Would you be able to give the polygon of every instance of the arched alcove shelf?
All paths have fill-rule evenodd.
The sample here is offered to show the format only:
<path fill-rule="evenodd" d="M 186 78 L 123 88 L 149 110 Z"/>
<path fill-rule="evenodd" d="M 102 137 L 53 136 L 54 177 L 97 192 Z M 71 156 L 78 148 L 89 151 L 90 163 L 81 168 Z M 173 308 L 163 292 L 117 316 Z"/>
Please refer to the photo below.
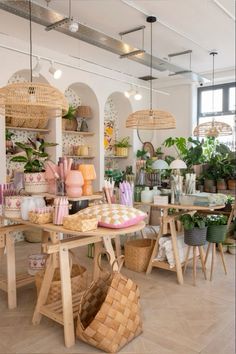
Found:
<path fill-rule="evenodd" d="M 113 92 L 107 99 L 105 104 L 104 115 L 104 142 L 105 170 L 110 168 L 115 169 L 124 170 L 126 166 L 133 165 L 133 151 L 131 147 L 129 150 L 129 154 L 127 158 L 120 158 L 115 156 L 114 145 L 115 141 L 123 138 L 129 136 L 131 146 L 133 143 L 133 131 L 126 128 L 125 123 L 128 116 L 132 111 L 132 107 L 130 102 L 128 98 L 124 96 L 123 92 Z"/>
<path fill-rule="evenodd" d="M 82 163 L 90 164 L 90 163 L 94 164 L 97 174 L 97 178 L 94 182 L 94 189 L 99 191 L 100 187 L 100 148 L 101 144 L 100 137 L 101 136 L 99 120 L 99 107 L 98 100 L 95 93 L 91 87 L 84 83 L 77 82 L 72 84 L 66 89 L 64 94 L 68 101 L 69 105 L 76 109 L 79 106 L 90 106 L 92 113 L 92 118 L 87 121 L 88 129 L 88 133 L 80 132 L 81 119 L 78 119 L 78 126 L 77 131 L 69 131 L 63 130 L 62 135 L 62 151 L 63 155 L 68 156 L 72 156 L 75 162 L 79 164 Z M 76 157 L 77 153 L 76 152 L 79 145 L 84 145 L 89 147 L 89 156 L 84 157 L 78 156 Z"/>

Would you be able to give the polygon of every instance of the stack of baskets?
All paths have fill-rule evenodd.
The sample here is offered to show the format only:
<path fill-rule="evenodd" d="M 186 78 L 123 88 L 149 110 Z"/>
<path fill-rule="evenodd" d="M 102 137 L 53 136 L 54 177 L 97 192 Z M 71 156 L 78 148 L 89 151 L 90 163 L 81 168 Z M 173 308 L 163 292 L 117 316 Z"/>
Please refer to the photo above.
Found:
<path fill-rule="evenodd" d="M 6 118 L 6 124 L 7 126 L 18 127 L 33 128 L 44 129 L 46 128 L 48 124 L 48 119 L 46 118 L 36 119 L 32 119 L 14 118 Z"/>

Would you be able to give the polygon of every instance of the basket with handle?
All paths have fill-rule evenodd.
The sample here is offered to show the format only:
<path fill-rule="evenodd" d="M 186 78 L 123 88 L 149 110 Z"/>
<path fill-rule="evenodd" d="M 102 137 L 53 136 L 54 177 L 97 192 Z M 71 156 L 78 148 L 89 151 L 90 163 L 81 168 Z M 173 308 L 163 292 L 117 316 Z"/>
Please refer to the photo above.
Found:
<path fill-rule="evenodd" d="M 78 338 L 89 344 L 106 352 L 115 353 L 134 338 L 142 332 L 142 325 L 139 300 L 140 296 L 138 286 L 130 279 L 120 273 L 121 264 L 120 263 L 118 271 L 114 271 L 112 266 L 112 271 L 91 284 L 89 288 L 83 294 L 79 308 L 76 333 Z"/>
<path fill-rule="evenodd" d="M 70 259 L 71 281 L 71 287 L 72 295 L 85 291 L 87 284 L 87 271 L 85 267 L 79 264 L 78 260 L 74 253 L 70 251 Z M 61 299 L 61 279 L 60 272 L 59 268 L 56 268 L 50 288 L 46 304 L 52 303 Z M 38 295 L 39 293 L 43 279 L 44 275 L 44 271 L 41 271 L 35 274 L 35 282 Z"/>
<path fill-rule="evenodd" d="M 146 238 L 144 239 L 139 239 L 127 241 L 125 244 L 125 266 L 129 269 L 138 272 L 142 272 L 146 271 L 151 255 L 154 245 L 154 240 L 152 239 Z"/>

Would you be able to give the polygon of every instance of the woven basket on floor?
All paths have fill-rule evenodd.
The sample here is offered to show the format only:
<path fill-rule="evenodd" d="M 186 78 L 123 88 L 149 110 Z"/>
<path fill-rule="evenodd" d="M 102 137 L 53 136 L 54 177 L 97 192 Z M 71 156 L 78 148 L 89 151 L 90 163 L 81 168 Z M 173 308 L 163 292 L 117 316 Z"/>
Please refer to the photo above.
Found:
<path fill-rule="evenodd" d="M 83 295 L 80 303 L 78 317 L 76 333 L 78 338 L 89 344 L 106 352 L 111 353 L 115 353 L 134 338 L 142 332 L 142 323 L 140 314 L 139 293 L 138 286 L 132 280 L 127 278 L 119 273 L 113 271 L 109 276 L 103 277 L 92 283 L 91 285 Z"/>
<path fill-rule="evenodd" d="M 142 272 L 146 271 L 151 255 L 153 249 L 154 243 L 152 239 L 138 239 L 134 240 L 131 240 L 125 243 L 125 266 L 129 269 L 138 272 Z"/>
<path fill-rule="evenodd" d="M 85 291 L 85 290 L 87 286 L 87 272 L 86 268 L 80 265 L 79 263 L 74 263 L 71 267 L 71 287 L 72 295 L 75 294 Z M 60 272 L 58 268 L 55 271 L 51 285 L 46 303 L 49 304 L 61 299 L 61 281 Z M 38 295 L 42 284 L 42 283 L 44 275 L 44 271 L 42 271 L 35 274 L 35 281 L 37 292 Z M 75 262 L 76 256 L 75 258 L 73 254 L 73 261 Z"/>

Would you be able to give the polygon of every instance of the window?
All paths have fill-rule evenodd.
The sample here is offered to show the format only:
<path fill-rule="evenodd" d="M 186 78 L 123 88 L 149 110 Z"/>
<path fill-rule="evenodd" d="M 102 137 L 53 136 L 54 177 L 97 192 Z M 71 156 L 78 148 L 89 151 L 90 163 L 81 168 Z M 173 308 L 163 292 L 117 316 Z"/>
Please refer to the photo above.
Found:
<path fill-rule="evenodd" d="M 232 136 L 221 136 L 217 139 L 226 144 L 232 149 L 234 150 L 235 132 L 235 116 L 236 108 L 235 97 L 236 93 L 235 86 L 235 82 L 227 84 L 219 85 L 212 86 L 198 88 L 198 124 L 205 123 L 210 121 L 214 118 L 218 121 L 223 122 L 229 124 L 232 128 L 233 133 Z"/>

